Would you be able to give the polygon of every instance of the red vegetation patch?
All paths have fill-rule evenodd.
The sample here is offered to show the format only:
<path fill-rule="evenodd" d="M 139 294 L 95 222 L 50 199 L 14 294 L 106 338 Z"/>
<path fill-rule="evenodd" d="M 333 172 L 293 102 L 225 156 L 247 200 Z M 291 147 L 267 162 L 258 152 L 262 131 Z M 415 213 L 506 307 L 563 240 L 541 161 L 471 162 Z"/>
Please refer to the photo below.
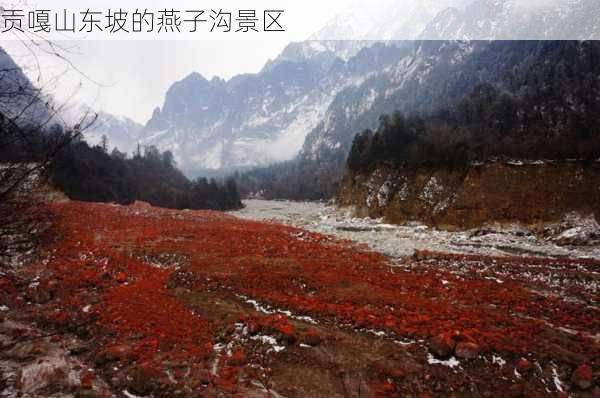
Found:
<path fill-rule="evenodd" d="M 55 239 L 47 241 L 48 266 L 55 272 L 59 287 L 56 291 L 61 310 L 55 314 L 57 323 L 91 319 L 110 336 L 109 346 L 125 344 L 133 347 L 133 355 L 141 362 L 170 359 L 200 362 L 212 353 L 213 333 L 221 326 L 196 315 L 171 294 L 167 286 L 172 280 L 196 291 L 218 293 L 239 301 L 243 297 L 272 311 L 290 311 L 295 317 L 308 316 L 324 325 L 375 330 L 396 338 L 427 338 L 440 335 L 469 347 L 518 355 L 529 353 L 552 358 L 557 343 L 597 367 L 600 349 L 590 336 L 600 332 L 600 315 L 597 309 L 597 294 L 590 289 L 597 281 L 598 262 L 589 261 L 472 257 L 421 253 L 417 260 L 395 267 L 383 256 L 325 236 L 275 224 L 246 221 L 215 212 L 177 211 L 152 208 L 70 202 L 50 206 L 56 216 Z M 295 331 L 286 314 L 266 317 L 251 317 L 244 322 L 251 333 L 276 334 L 288 342 L 295 340 Z M 221 367 L 216 383 L 223 389 L 233 391 L 239 367 L 246 359 L 246 353 L 236 350 Z M 139 253 L 156 260 L 169 253 L 182 262 L 170 260 L 166 264 L 140 259 Z M 572 334 L 562 334 L 559 340 L 546 333 L 560 326 L 572 329 Z M 394 385 L 385 381 L 373 388 L 384 395 L 393 393 Z M 90 301 L 96 303 L 88 312 L 81 311 Z"/>
<path fill-rule="evenodd" d="M 135 344 L 135 349 L 143 359 L 151 359 L 153 354 L 159 351 L 168 353 L 167 357 L 162 360 L 193 357 L 197 359 L 203 359 L 211 350 L 210 340 L 212 336 L 211 329 L 209 324 L 193 314 L 174 298 L 168 296 L 165 287 L 168 277 L 168 273 L 161 270 L 149 269 L 147 273 L 136 276 L 137 281 L 110 289 L 98 309 L 100 323 L 104 326 L 122 336 L 142 335 Z"/>
<path fill-rule="evenodd" d="M 56 324 L 71 325 L 96 319 L 96 324 L 107 331 L 106 336 L 115 336 L 109 344 L 113 346 L 125 343 L 133 348 L 126 356 L 141 361 L 151 361 L 161 352 L 160 361 L 192 359 L 199 363 L 212 352 L 212 326 L 189 310 L 179 301 L 169 295 L 166 286 L 171 272 L 137 260 L 125 254 L 130 242 L 127 235 L 120 232 L 121 227 L 131 222 L 124 217 L 115 217 L 112 206 L 75 203 L 53 206 L 57 214 L 55 230 L 61 236 L 47 247 L 48 265 L 54 272 L 60 288 L 56 292 L 62 308 L 51 315 Z M 143 225 L 139 233 L 145 237 L 155 233 Z M 88 307 L 88 302 L 98 302 Z M 143 238 L 135 236 L 135 240 Z"/>
<path fill-rule="evenodd" d="M 14 297 L 16 294 L 17 290 L 14 285 L 12 281 L 9 278 L 5 277 L 0 277 L 0 292 L 1 290 L 3 294 L 4 295 L 8 296 L 5 298 Z"/>

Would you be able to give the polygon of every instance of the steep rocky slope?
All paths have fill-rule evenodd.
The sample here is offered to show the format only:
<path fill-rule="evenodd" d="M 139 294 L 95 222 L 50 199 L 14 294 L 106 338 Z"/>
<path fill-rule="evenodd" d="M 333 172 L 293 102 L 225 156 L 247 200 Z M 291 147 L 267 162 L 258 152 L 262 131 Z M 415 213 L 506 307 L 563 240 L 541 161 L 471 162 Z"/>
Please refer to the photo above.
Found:
<path fill-rule="evenodd" d="M 45 125 L 54 121 L 54 114 L 48 102 L 51 99 L 46 95 L 41 88 L 35 86 L 5 50 L 0 47 L 0 113 L 6 118 L 10 119 L 20 126 L 32 126 Z"/>
<path fill-rule="evenodd" d="M 141 144 L 154 144 L 161 148 L 173 151 L 179 164 L 190 174 L 209 169 L 232 169 L 264 164 L 290 159 L 296 155 L 306 135 L 322 117 L 333 97 L 343 86 L 355 83 L 352 76 L 340 77 L 344 71 L 330 72 L 342 61 L 329 49 L 319 42 L 291 43 L 276 60 L 268 62 L 260 73 L 236 76 L 228 81 L 216 78 L 209 81 L 196 72 L 173 85 L 168 91 L 162 108 L 157 108 L 140 135 Z"/>
<path fill-rule="evenodd" d="M 367 10 L 352 10 L 338 15 L 307 41 L 290 44 L 276 59 L 269 61 L 259 73 L 235 76 L 227 82 L 217 77 L 209 81 L 196 73 L 174 84 L 167 94 L 164 104 L 147 124 L 141 138 L 143 142 L 173 151 L 182 167 L 191 175 L 205 169 L 230 170 L 264 165 L 292 159 L 300 152 L 299 161 L 321 161 L 331 155 L 338 158 L 346 155 L 352 136 L 363 128 L 372 127 L 379 114 L 394 110 L 427 112 L 447 104 L 474 84 L 488 80 L 497 81 L 500 75 L 520 68 L 531 59 L 529 52 L 536 53 L 535 46 L 525 46 L 511 54 L 504 48 L 491 46 L 492 53 L 486 53 L 487 42 L 404 43 L 393 40 L 506 38 L 564 38 L 593 39 L 599 35 L 594 16 L 600 12 L 594 0 L 573 0 L 531 5 L 515 0 L 429 0 L 399 8 L 392 2 Z M 323 40 L 340 38 L 356 40 L 339 41 Z"/>
<path fill-rule="evenodd" d="M 501 92 L 518 97 L 530 92 L 544 91 L 546 105 L 551 107 L 545 117 L 551 121 L 550 112 L 564 113 L 566 109 L 583 112 L 595 103 L 588 104 L 588 97 L 593 97 L 598 89 L 596 81 L 592 78 L 587 86 L 588 92 L 576 91 L 570 93 L 564 83 L 571 81 L 579 84 L 588 77 L 578 72 L 593 64 L 600 48 L 597 42 L 551 41 L 424 41 L 407 43 L 400 47 L 380 44 L 364 50 L 356 57 L 364 60 L 372 59 L 380 62 L 378 73 L 371 74 L 359 85 L 347 88 L 334 99 L 324 119 L 307 137 L 300 154 L 301 159 L 310 160 L 345 157 L 350 147 L 353 137 L 364 129 L 375 129 L 379 116 L 397 111 L 410 115 L 417 114 L 426 116 L 440 110 L 450 110 L 482 83 L 489 84 Z M 563 95 L 573 102 L 566 106 L 561 103 Z"/>
<path fill-rule="evenodd" d="M 109 151 L 116 147 L 119 151 L 131 154 L 136 148 L 136 144 L 138 141 L 138 135 L 144 126 L 126 117 L 113 115 L 105 112 L 97 112 L 97 121 L 84 132 L 84 139 L 92 146 L 101 144 L 103 136 L 106 136 Z"/>
<path fill-rule="evenodd" d="M 380 116 L 400 111 L 406 115 L 447 120 L 458 114 L 467 115 L 466 119 L 481 116 L 487 108 L 483 105 L 494 96 L 507 98 L 509 105 L 518 108 L 530 107 L 523 113 L 512 112 L 507 108 L 489 117 L 481 117 L 490 127 L 501 126 L 520 114 L 536 119 L 536 130 L 521 129 L 510 146 L 523 152 L 530 150 L 533 135 L 563 136 L 568 147 L 577 148 L 581 145 L 569 130 L 573 120 L 589 120 L 594 114 L 599 102 L 595 98 L 600 91 L 598 83 L 596 59 L 600 53 L 599 42 L 552 41 L 424 41 L 391 45 L 379 43 L 360 51 L 347 65 L 377 64 L 378 72 L 367 75 L 361 83 L 344 89 L 334 98 L 323 120 L 308 134 L 294 167 L 284 166 L 250 173 L 248 177 L 251 192 L 264 191 L 269 198 L 315 198 L 333 196 L 342 177 L 346 158 L 354 136 L 366 129 L 376 129 Z M 584 123 L 576 129 L 586 131 L 589 137 L 597 136 L 594 125 L 590 126 Z M 290 195 L 287 187 L 290 181 L 302 188 Z M 490 129 L 483 126 L 477 136 L 484 137 Z M 460 123 L 469 124 L 468 120 L 450 123 L 452 129 Z"/>
<path fill-rule="evenodd" d="M 509 0 L 484 0 L 467 3 L 461 7 L 449 7 L 436 15 L 425 27 L 418 38 L 431 40 L 448 39 L 452 38 L 465 40 L 474 39 L 512 40 L 516 39 L 529 40 L 541 40 L 580 39 L 597 40 L 600 35 L 600 26 L 596 23 L 600 15 L 600 7 L 595 0 L 548 1 L 544 2 Z"/>

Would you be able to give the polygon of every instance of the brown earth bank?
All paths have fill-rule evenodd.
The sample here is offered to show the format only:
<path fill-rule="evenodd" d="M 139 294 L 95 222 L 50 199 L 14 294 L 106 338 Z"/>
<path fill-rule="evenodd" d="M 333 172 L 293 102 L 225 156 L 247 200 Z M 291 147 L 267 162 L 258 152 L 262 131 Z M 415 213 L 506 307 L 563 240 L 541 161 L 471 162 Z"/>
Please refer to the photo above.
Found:
<path fill-rule="evenodd" d="M 140 203 L 130 206 L 67 201 L 39 206 L 49 224 L 37 233 L 31 259 L 0 269 L 0 397 L 109 397 L 113 396 L 196 397 L 434 397 L 555 396 L 594 397 L 600 394 L 598 371 L 600 364 L 599 261 L 592 260 L 484 257 L 421 252 L 398 263 L 345 241 L 283 225 L 242 220 L 219 212 L 165 210 Z"/>
<path fill-rule="evenodd" d="M 593 214 L 597 219 L 600 212 L 600 162 L 562 161 L 530 161 L 512 160 L 508 161 L 491 161 L 453 170 L 435 169 L 408 170 L 382 166 L 369 173 L 346 175 L 339 198 L 341 206 L 355 206 L 358 215 L 377 218 L 382 217 L 389 222 L 396 223 L 418 221 L 445 229 L 465 229 L 478 227 L 491 222 L 517 222 L 533 224 L 560 220 L 565 214 L 572 212 L 588 215 Z"/>

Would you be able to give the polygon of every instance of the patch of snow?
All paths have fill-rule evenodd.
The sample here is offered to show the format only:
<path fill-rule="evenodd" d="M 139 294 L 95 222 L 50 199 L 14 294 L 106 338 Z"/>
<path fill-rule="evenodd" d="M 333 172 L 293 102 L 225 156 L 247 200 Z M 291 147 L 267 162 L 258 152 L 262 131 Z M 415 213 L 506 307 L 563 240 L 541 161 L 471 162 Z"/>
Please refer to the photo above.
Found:
<path fill-rule="evenodd" d="M 436 197 L 443 193 L 444 188 L 437 180 L 435 176 L 432 176 L 425 185 L 422 192 L 419 197 L 424 201 L 432 205 L 435 203 Z"/>
<path fill-rule="evenodd" d="M 254 307 L 256 311 L 261 312 L 267 314 L 271 314 L 275 312 L 268 309 L 268 308 L 263 306 L 255 300 L 249 299 L 247 299 L 246 302 Z"/>
<path fill-rule="evenodd" d="M 552 375 L 554 384 L 558 392 L 564 392 L 564 389 L 561 380 L 560 380 L 556 366 L 555 364 L 552 368 Z"/>
<path fill-rule="evenodd" d="M 460 365 L 460 363 L 454 356 L 446 360 L 441 360 L 437 359 L 430 353 L 428 353 L 428 355 L 427 360 L 429 364 L 438 364 L 452 368 L 456 367 Z"/>
<path fill-rule="evenodd" d="M 382 331 L 377 331 L 372 329 L 368 329 L 367 332 L 368 332 L 375 335 L 376 336 L 381 337 L 386 336 L 386 333 Z"/>
<path fill-rule="evenodd" d="M 388 180 L 383 184 L 381 186 L 377 194 L 377 198 L 378 204 L 379 207 L 383 207 L 387 204 L 391 190 L 392 186 L 392 182 Z"/>
<path fill-rule="evenodd" d="M 317 324 L 316 320 L 308 316 L 302 316 L 293 314 L 291 311 L 287 310 L 278 309 L 274 309 L 266 305 L 262 304 L 257 301 L 252 299 L 248 299 L 248 298 L 242 295 L 237 295 L 237 297 L 243 300 L 247 303 L 252 305 L 256 311 L 261 312 L 266 314 L 270 314 L 279 313 L 287 316 L 287 317 L 302 321 L 313 324 Z"/>
<path fill-rule="evenodd" d="M 405 346 L 412 345 L 417 343 L 417 341 L 413 340 L 398 340 L 397 339 L 393 340 L 394 343 L 400 345 Z"/>
<path fill-rule="evenodd" d="M 285 346 L 279 345 L 274 337 L 266 335 L 257 335 L 249 337 L 252 340 L 259 341 L 264 344 L 270 346 L 273 351 L 278 352 L 285 350 Z"/>
<path fill-rule="evenodd" d="M 501 357 L 494 354 L 493 356 L 492 354 L 492 363 L 497 364 L 501 367 L 503 367 L 506 363 L 506 361 Z"/>
<path fill-rule="evenodd" d="M 397 193 L 399 200 L 403 201 L 407 200 L 409 192 L 408 182 L 405 177 Z"/>
<path fill-rule="evenodd" d="M 503 284 L 504 282 L 504 281 L 494 277 L 489 276 L 485 276 L 484 279 L 492 280 L 498 283 L 499 284 Z"/>
<path fill-rule="evenodd" d="M 124 395 L 128 398 L 143 398 L 143 397 L 135 395 L 131 393 L 126 390 L 124 390 L 122 391 Z"/>

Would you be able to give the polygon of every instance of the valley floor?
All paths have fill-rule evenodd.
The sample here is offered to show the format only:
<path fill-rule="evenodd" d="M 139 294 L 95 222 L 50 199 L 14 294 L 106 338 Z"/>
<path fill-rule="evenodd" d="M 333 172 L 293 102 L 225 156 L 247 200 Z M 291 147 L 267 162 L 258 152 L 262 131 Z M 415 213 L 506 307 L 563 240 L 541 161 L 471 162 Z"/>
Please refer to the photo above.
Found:
<path fill-rule="evenodd" d="M 503 233 L 489 233 L 503 243 L 461 244 L 472 240 L 466 235 L 432 232 L 420 226 L 394 227 L 370 220 L 354 220 L 323 205 L 276 202 L 249 202 L 247 208 L 234 214 L 248 218 L 274 219 L 297 226 L 249 220 L 218 212 L 165 210 L 142 204 L 126 206 L 65 201 L 48 205 L 46 210 L 52 226 L 39 235 L 37 254 L 30 265 L 0 270 L 0 397 L 127 396 L 361 397 L 378 396 L 597 396 L 600 392 L 594 373 L 600 366 L 600 262 L 592 259 L 542 258 L 540 253 L 572 257 L 576 250 L 533 241 L 526 235 L 514 233 L 516 252 L 533 256 L 508 256 Z"/>

